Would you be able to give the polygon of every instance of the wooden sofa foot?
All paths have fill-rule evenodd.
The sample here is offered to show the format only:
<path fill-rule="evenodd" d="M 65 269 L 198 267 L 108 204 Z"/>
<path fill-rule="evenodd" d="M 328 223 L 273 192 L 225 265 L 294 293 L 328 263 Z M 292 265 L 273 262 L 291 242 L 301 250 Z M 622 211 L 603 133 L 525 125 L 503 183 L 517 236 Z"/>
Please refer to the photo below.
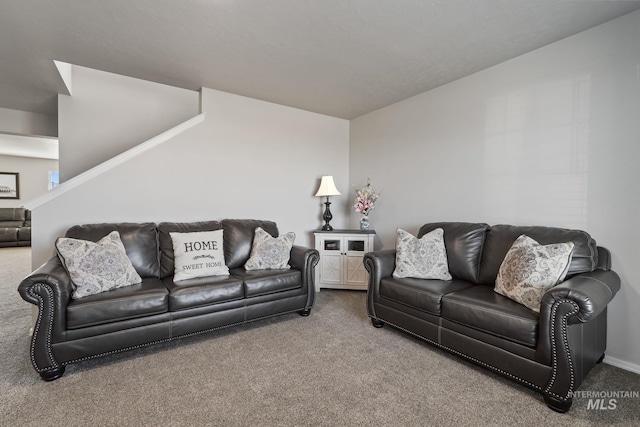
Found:
<path fill-rule="evenodd" d="M 371 320 L 373 326 L 377 328 L 382 328 L 384 326 L 384 322 L 381 321 L 377 319 L 373 318 Z"/>
<path fill-rule="evenodd" d="M 572 404 L 572 400 L 563 401 L 547 395 L 545 395 L 544 400 L 548 407 L 554 411 L 560 413 L 566 413 L 570 408 Z"/>
<path fill-rule="evenodd" d="M 309 308 L 310 309 L 305 309 L 299 312 L 300 315 L 304 317 L 306 317 L 310 315 L 311 309 Z"/>
<path fill-rule="evenodd" d="M 54 368 L 46 371 L 40 372 L 41 379 L 45 381 L 52 381 L 62 377 L 65 371 L 65 367 L 64 365 L 57 368 Z"/>

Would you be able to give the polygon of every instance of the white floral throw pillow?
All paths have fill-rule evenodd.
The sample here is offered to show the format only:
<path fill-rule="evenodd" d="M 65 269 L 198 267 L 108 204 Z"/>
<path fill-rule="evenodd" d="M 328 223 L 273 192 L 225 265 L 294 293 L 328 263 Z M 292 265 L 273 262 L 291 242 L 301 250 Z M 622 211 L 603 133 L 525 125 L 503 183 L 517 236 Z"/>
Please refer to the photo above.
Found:
<path fill-rule="evenodd" d="M 419 239 L 407 232 L 401 229 L 397 229 L 396 254 L 396 265 L 393 273 L 393 277 L 398 278 L 415 278 L 430 279 L 451 280 L 452 278 L 448 269 L 447 255 L 444 240 L 444 230 L 440 227 L 426 234 Z"/>
<path fill-rule="evenodd" d="M 541 245 L 533 239 L 523 234 L 512 245 L 501 265 L 496 279 L 494 291 L 524 305 L 535 312 L 539 312 L 542 296 L 547 290 L 563 281 L 568 271 L 574 247 L 574 242 L 560 243 Z"/>
<path fill-rule="evenodd" d="M 141 278 L 134 268 L 126 253 L 118 232 L 114 231 L 96 242 L 70 238 L 57 238 L 55 245 L 59 256 L 68 272 L 75 289 L 72 293 L 72 298 L 77 299 L 142 282 Z"/>
<path fill-rule="evenodd" d="M 292 231 L 275 238 L 260 227 L 256 227 L 255 233 L 250 256 L 244 266 L 245 270 L 277 269 L 290 269 L 289 263 L 291 250 L 295 239 L 295 235 Z"/>

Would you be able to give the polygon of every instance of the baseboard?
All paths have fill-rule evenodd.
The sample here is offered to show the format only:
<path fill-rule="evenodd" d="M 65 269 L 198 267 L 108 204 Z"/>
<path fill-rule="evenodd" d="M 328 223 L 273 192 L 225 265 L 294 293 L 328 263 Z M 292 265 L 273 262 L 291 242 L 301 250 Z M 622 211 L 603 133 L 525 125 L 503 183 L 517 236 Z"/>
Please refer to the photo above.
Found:
<path fill-rule="evenodd" d="M 632 372 L 640 375 L 640 365 L 635 364 L 624 361 L 610 357 L 605 355 L 603 362 L 604 363 L 620 368 L 624 370 Z"/>

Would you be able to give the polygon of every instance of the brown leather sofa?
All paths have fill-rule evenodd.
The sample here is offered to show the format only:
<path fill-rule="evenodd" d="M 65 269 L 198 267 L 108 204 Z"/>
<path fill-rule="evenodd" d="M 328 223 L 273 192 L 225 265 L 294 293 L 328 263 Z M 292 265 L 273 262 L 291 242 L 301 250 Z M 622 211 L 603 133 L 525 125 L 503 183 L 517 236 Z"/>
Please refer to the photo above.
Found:
<path fill-rule="evenodd" d="M 292 269 L 247 271 L 242 267 L 250 255 L 255 230 L 258 225 L 273 236 L 278 236 L 277 224 L 270 221 L 226 219 L 220 222 L 214 221 L 187 223 L 138 223 L 94 224 L 70 227 L 65 237 L 96 241 L 115 230 L 119 232 L 129 258 L 142 279 L 141 283 L 77 299 L 71 299 L 72 283 L 58 256 L 54 257 L 22 281 L 18 290 L 23 299 L 39 307 L 31 344 L 31 362 L 43 380 L 51 381 L 62 376 L 67 364 L 170 340 L 292 312 L 308 316 L 314 301 L 315 294 L 313 270 L 319 259 L 317 250 L 293 245 L 289 263 Z M 224 232 L 224 254 L 230 275 L 196 278 L 173 282 L 173 247 L 170 232 L 214 231 L 222 228 Z"/>
<path fill-rule="evenodd" d="M 21 207 L 16 208 L 0 208 L 0 247 L 22 247 L 31 245 L 31 215 L 30 211 Z"/>
<path fill-rule="evenodd" d="M 607 305 L 620 288 L 620 277 L 610 269 L 610 251 L 600 246 L 584 231 L 547 227 L 532 227 L 451 222 L 425 224 L 419 229 L 418 238 L 437 228 L 443 228 L 451 281 L 392 277 L 395 266 L 395 249 L 366 253 L 363 263 L 369 274 L 367 302 L 369 315 L 374 326 L 379 327 L 388 324 L 542 393 L 546 404 L 555 411 L 566 412 L 572 404 L 572 395 L 592 368 L 603 359 L 606 346 L 607 320 Z M 512 244 L 523 233 L 543 244 L 572 241 L 576 244 L 566 280 L 547 291 L 543 297 L 539 314 L 495 292 L 494 285 L 501 263 Z"/>

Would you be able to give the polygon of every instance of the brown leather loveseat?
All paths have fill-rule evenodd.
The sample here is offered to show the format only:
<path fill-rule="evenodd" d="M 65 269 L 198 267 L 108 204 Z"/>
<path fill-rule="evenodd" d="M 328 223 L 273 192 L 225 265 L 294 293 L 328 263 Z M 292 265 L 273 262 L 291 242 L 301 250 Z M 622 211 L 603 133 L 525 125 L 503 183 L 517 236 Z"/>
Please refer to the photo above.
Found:
<path fill-rule="evenodd" d="M 396 250 L 384 250 L 365 254 L 364 265 L 370 275 L 367 300 L 368 312 L 374 326 L 379 327 L 388 324 L 477 364 L 521 383 L 541 393 L 550 409 L 565 413 L 572 405 L 572 395 L 595 364 L 603 359 L 606 347 L 607 305 L 620 288 L 620 277 L 610 269 L 610 251 L 600 246 L 584 231 L 547 227 L 533 227 L 452 222 L 426 224 L 419 229 L 418 238 L 438 228 L 443 228 L 448 267 L 453 280 L 440 280 L 393 277 L 396 259 Z M 543 294 L 539 313 L 493 291 L 501 264 L 514 241 L 523 233 L 543 245 L 571 241 L 575 244 L 566 279 Z"/>
<path fill-rule="evenodd" d="M 21 282 L 18 290 L 23 299 L 38 306 L 39 311 L 32 338 L 30 355 L 33 366 L 43 379 L 50 381 L 62 376 L 67 364 L 140 347 L 291 312 L 309 315 L 315 296 L 313 268 L 320 258 L 316 250 L 294 245 L 290 252 L 289 269 L 247 270 L 243 267 L 250 256 L 256 228 L 260 227 L 275 238 L 279 233 L 276 224 L 270 221 L 226 219 L 220 222 L 212 221 L 185 223 L 140 223 L 94 224 L 70 227 L 65 237 L 96 242 L 113 231 L 118 231 L 126 253 L 143 282 L 76 299 L 72 298 L 73 284 L 59 257 L 55 256 Z M 223 234 L 224 259 L 230 274 L 174 281 L 174 251 L 170 234 L 221 230 Z"/>

